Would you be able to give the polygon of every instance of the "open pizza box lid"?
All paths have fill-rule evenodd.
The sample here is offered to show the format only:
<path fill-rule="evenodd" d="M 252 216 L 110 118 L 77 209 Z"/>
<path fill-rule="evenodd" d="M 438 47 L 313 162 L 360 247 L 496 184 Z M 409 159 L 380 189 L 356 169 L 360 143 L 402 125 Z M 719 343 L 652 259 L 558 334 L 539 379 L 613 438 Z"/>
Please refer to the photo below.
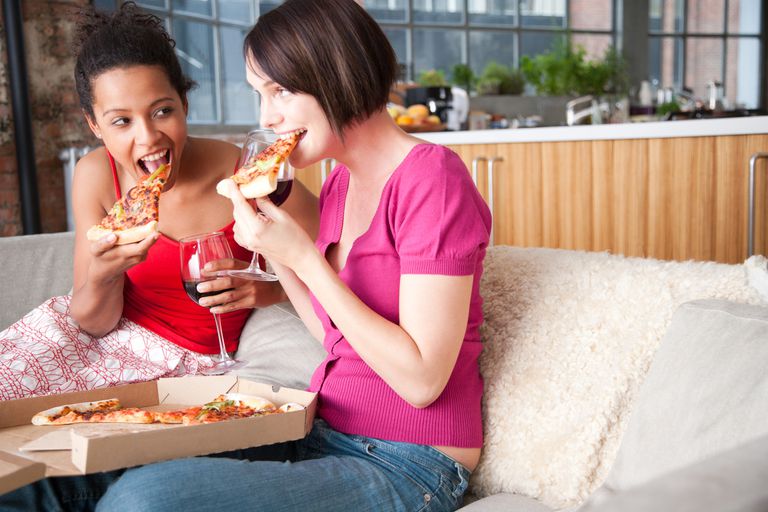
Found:
<path fill-rule="evenodd" d="M 183 457 L 202 455 L 258 446 L 303 438 L 311 430 L 316 404 L 315 393 L 258 383 L 233 376 L 196 376 L 160 380 L 89 391 L 0 402 L 0 495 L 44 477 L 93 473 Z M 237 392 L 266 398 L 278 406 L 290 402 L 302 404 L 306 409 L 289 412 L 202 425 L 83 424 L 52 426 L 33 426 L 30 420 L 36 413 L 59 405 L 114 398 L 118 398 L 124 407 L 139 407 L 160 410 L 176 409 L 209 402 L 220 393 Z"/>

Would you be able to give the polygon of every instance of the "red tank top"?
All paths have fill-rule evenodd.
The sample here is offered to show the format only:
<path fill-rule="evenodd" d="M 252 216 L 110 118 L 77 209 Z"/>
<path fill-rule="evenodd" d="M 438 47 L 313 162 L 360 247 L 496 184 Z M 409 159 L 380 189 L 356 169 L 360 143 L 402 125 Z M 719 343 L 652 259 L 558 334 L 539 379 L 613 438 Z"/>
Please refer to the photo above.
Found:
<path fill-rule="evenodd" d="M 184 348 L 200 353 L 215 354 L 219 352 L 217 335 L 213 317 L 209 310 L 194 303 L 187 295 L 183 288 L 180 270 L 179 242 L 161 234 L 156 243 L 150 248 L 146 260 L 126 271 L 124 290 L 124 303 L 123 316 Z M 240 333 L 251 310 L 246 309 L 220 315 L 227 352 L 231 352 L 237 349 Z M 225 233 L 235 258 L 249 262 L 252 254 L 234 241 L 233 222 L 220 230 Z M 122 196 L 113 159 L 109 154 L 110 165 L 112 169 L 117 197 Z"/>

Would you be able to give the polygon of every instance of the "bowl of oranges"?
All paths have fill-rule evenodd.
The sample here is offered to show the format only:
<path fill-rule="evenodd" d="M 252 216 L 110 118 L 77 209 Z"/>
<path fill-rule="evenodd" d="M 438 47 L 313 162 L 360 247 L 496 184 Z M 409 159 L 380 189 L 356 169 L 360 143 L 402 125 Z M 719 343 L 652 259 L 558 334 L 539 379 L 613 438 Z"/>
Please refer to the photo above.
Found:
<path fill-rule="evenodd" d="M 422 104 L 415 104 L 408 107 L 392 103 L 388 105 L 387 109 L 389 114 L 399 127 L 405 131 L 410 133 L 419 132 L 432 132 L 445 130 L 445 125 L 437 115 L 431 114 L 427 106 Z"/>

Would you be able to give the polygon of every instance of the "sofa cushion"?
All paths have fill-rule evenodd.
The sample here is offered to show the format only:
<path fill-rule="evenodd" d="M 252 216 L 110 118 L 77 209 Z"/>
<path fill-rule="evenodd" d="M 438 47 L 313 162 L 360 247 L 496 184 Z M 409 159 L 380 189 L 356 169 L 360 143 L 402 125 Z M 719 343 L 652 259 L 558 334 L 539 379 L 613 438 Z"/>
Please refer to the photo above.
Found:
<path fill-rule="evenodd" d="M 728 265 L 709 262 L 673 262 L 567 250 L 497 246 L 489 249 L 481 289 L 484 299 L 485 322 L 481 330 L 485 344 L 480 364 L 486 387 L 483 400 L 485 439 L 483 455 L 469 485 L 473 493 L 481 497 L 500 492 L 523 494 L 534 497 L 555 509 L 577 505 L 603 482 L 614 459 L 638 388 L 677 307 L 683 302 L 703 298 L 721 298 L 744 302 L 761 303 L 760 295 L 747 284 L 743 265 Z"/>
<path fill-rule="evenodd" d="M 641 485 L 660 474 L 686 466 L 722 450 L 728 449 L 768 433 L 768 307 L 745 305 L 716 300 L 702 300 L 683 304 L 675 314 L 672 323 L 657 352 L 634 407 L 616 460 L 604 487 L 614 491 Z"/>
<path fill-rule="evenodd" d="M 321 343 L 310 334 L 290 303 L 286 302 L 268 307 L 254 310 L 248 319 L 241 334 L 240 342 L 236 357 L 246 362 L 246 366 L 235 371 L 236 374 L 258 382 L 281 385 L 297 389 L 307 389 L 313 371 L 325 357 L 326 353 Z"/>
<path fill-rule="evenodd" d="M 0 238 L 0 262 L 2 262 L 2 271 L 6 285 L 0 294 L 0 330 L 3 330 L 49 298 L 54 296 L 67 294 L 72 286 L 74 239 L 74 232 L 30 235 Z"/>
<path fill-rule="evenodd" d="M 661 511 L 690 512 L 710 511 L 731 512 L 765 512 L 768 508 L 768 435 L 713 456 L 681 469 L 661 475 L 646 483 L 616 494 L 592 497 L 578 512 L 638 512 Z"/>
<path fill-rule="evenodd" d="M 550 508 L 538 501 L 532 498 L 515 494 L 499 493 L 473 502 L 459 509 L 462 512 L 552 512 Z"/>

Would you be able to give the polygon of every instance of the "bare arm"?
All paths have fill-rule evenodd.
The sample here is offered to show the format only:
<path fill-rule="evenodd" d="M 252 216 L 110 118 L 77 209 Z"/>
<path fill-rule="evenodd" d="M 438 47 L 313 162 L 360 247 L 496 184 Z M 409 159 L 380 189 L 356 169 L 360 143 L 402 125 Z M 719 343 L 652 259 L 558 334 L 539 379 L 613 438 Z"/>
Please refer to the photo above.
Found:
<path fill-rule="evenodd" d="M 271 261 L 279 277 L 280 282 L 287 296 L 311 334 L 321 342 L 325 333 L 319 319 L 313 309 L 307 287 L 292 271 L 275 261 Z M 291 194 L 282 207 L 305 231 L 311 240 L 316 240 L 319 225 L 319 213 L 318 198 L 313 194 L 299 181 L 295 180 Z"/>
<path fill-rule="evenodd" d="M 110 176 L 105 170 L 106 159 L 103 150 L 97 150 L 80 160 L 76 166 L 73 183 L 73 209 L 76 227 L 75 241 L 73 295 L 70 314 L 83 330 L 96 337 L 102 336 L 114 329 L 122 315 L 124 271 L 144 259 L 148 250 L 157 238 L 152 236 L 142 242 L 114 247 L 114 239 L 106 238 L 96 242 L 90 242 L 86 237 L 87 230 L 93 225 L 99 223 L 108 210 L 104 205 L 114 203 L 114 190 Z"/>

